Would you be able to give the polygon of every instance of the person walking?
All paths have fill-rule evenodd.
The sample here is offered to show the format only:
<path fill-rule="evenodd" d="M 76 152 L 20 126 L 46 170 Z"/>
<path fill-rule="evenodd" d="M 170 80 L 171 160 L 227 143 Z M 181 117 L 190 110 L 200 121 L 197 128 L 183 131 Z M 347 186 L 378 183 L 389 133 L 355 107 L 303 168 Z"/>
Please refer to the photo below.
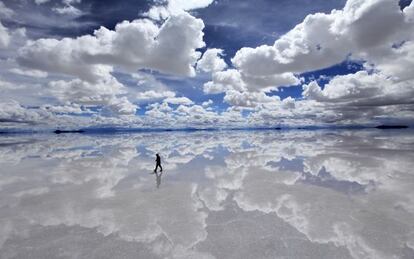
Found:
<path fill-rule="evenodd" d="M 157 152 L 156 157 L 156 161 L 155 159 L 156 163 L 156 166 L 154 170 L 155 174 L 157 171 L 158 167 L 160 168 L 160 172 L 164 171 L 163 170 L 161 164 L 161 158 L 159 154 Z"/>

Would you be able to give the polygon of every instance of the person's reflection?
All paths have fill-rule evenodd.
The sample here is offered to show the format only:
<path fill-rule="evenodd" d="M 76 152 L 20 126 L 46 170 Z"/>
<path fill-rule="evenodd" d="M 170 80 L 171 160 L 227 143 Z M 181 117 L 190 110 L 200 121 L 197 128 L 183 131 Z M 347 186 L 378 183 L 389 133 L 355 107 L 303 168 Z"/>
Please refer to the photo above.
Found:
<path fill-rule="evenodd" d="M 160 172 L 159 173 L 157 172 L 153 172 L 152 175 L 153 173 L 156 177 L 156 186 L 158 190 L 160 188 L 162 175 L 164 173 Z"/>
<path fill-rule="evenodd" d="M 157 188 L 159 188 L 161 184 L 161 182 L 162 172 L 158 173 L 156 173 L 156 184 Z"/>

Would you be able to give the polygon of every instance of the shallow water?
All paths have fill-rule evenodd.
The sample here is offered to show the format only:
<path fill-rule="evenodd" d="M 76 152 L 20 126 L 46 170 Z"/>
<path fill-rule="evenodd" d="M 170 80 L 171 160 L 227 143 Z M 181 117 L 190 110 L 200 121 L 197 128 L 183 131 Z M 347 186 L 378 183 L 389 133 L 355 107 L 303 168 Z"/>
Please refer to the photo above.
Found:
<path fill-rule="evenodd" d="M 12 135 L 0 137 L 0 258 L 331 258 L 414 258 L 414 132 L 407 130 L 356 130 L 350 131 L 235 131 L 186 133 L 182 132 L 106 135 Z M 152 174 L 156 152 L 161 154 L 164 170 L 163 174 Z"/>

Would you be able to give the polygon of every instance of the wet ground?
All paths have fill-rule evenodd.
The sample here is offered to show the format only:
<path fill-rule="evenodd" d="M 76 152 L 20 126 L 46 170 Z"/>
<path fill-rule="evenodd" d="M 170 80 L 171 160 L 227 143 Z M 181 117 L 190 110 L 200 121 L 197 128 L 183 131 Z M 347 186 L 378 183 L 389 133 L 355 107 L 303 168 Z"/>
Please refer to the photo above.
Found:
<path fill-rule="evenodd" d="M 182 132 L 92 135 L 74 134 L 5 135 L 0 137 L 0 258 L 255 258 L 414 258 L 414 130 L 379 130 L 321 131 L 227 131 L 186 133 Z M 160 153 L 164 172 L 154 174 L 155 153 Z"/>

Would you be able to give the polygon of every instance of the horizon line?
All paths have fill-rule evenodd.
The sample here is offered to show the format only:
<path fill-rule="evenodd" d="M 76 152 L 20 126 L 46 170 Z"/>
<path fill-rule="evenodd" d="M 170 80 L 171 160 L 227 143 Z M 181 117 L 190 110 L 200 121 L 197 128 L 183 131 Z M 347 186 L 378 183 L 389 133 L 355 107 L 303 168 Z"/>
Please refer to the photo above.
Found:
<path fill-rule="evenodd" d="M 272 130 L 276 131 L 299 130 L 352 130 L 375 129 L 383 130 L 396 129 L 412 129 L 413 125 L 379 125 L 375 126 L 357 125 L 344 125 L 342 126 L 308 126 L 286 127 L 239 127 L 219 128 L 221 127 L 203 128 L 188 127 L 178 128 L 135 128 L 113 127 L 94 127 L 74 129 L 65 129 L 61 128 L 51 129 L 34 129 L 30 130 L 26 129 L 0 129 L 0 134 L 26 134 L 30 133 L 37 134 L 46 133 L 61 134 L 67 133 L 90 134 L 121 133 L 166 132 L 185 132 L 208 131 L 268 131 Z"/>

